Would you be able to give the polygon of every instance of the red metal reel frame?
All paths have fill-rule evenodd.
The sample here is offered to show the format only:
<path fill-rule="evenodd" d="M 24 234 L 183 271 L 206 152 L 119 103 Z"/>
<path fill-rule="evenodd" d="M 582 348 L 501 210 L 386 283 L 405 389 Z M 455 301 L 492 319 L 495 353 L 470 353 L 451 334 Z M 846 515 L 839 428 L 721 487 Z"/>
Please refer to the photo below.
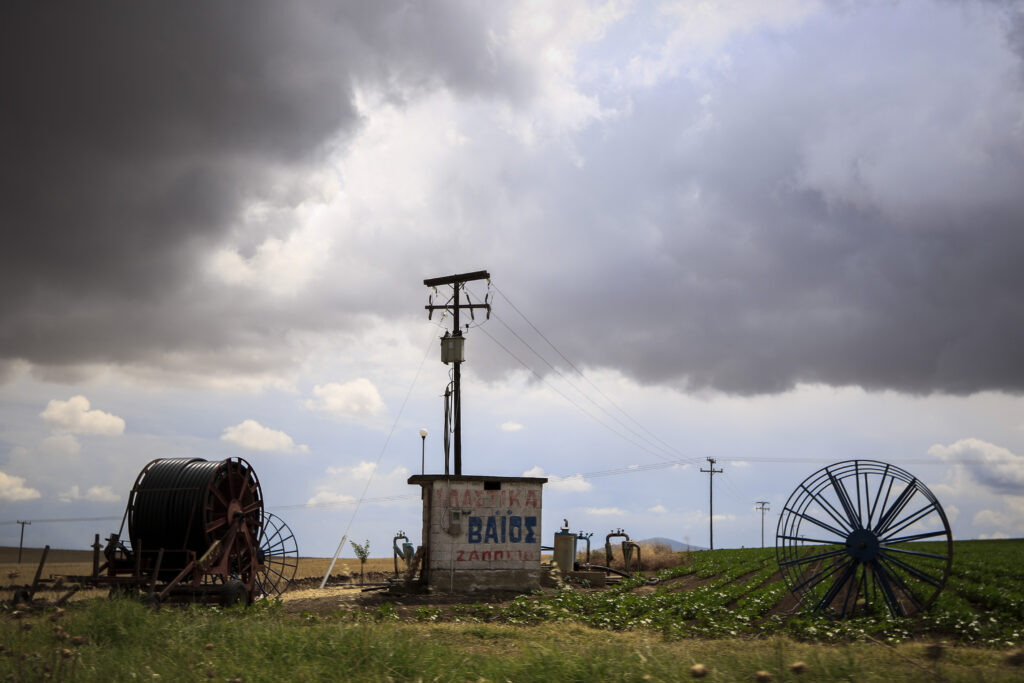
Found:
<path fill-rule="evenodd" d="M 219 558 L 205 570 L 205 575 L 215 577 L 221 584 L 236 579 L 244 583 L 251 599 L 255 596 L 257 575 L 262 569 L 258 557 L 258 541 L 262 524 L 263 504 L 259 481 L 251 465 L 242 458 L 232 458 L 224 461 L 224 466 L 218 469 L 204 494 L 202 510 L 204 531 L 211 540 L 221 543 Z M 203 581 L 198 572 L 194 579 L 196 583 Z"/>

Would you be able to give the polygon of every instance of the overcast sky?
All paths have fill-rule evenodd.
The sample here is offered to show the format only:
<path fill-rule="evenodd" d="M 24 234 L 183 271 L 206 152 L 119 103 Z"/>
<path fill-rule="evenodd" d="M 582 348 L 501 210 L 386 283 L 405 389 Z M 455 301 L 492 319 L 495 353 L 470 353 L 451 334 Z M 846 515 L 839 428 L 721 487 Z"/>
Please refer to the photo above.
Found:
<path fill-rule="evenodd" d="M 419 427 L 427 427 L 427 470 L 441 469 L 442 395 L 448 378 L 435 341 L 449 321 L 425 320 L 426 278 L 487 268 L 493 280 L 469 285 L 473 300 L 492 295 L 495 316 L 468 329 L 464 408 L 466 472 L 501 475 L 546 472 L 545 536 L 568 517 L 573 529 L 707 541 L 707 478 L 696 469 L 709 456 L 727 471 L 716 479 L 716 546 L 760 543 L 759 499 L 772 501 L 769 526 L 795 485 L 821 465 L 849 458 L 879 458 L 911 470 L 936 491 L 960 539 L 1024 534 L 1024 4 L 981 2 L 340 2 L 105 3 L 102 7 L 8 2 L 0 10 L 0 231 L 0 544 L 17 543 L 17 520 L 120 516 L 137 472 L 156 457 L 248 458 L 262 479 L 268 506 L 294 525 L 304 553 L 329 555 L 346 527 L 383 553 L 399 528 L 419 540 L 418 491 L 404 482 L 420 465 Z M 84 546 L 117 522 L 40 523 L 26 532 L 33 545 Z M 600 477 L 575 476 L 673 460 L 688 464 Z M 351 506 L 376 468 L 367 496 L 400 499 Z"/>

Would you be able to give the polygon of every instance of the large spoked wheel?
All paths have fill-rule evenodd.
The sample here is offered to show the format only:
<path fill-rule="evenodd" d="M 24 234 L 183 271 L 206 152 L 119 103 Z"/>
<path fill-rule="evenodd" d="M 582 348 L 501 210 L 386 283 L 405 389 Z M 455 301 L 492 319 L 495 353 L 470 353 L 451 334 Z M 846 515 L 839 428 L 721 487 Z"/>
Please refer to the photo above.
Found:
<path fill-rule="evenodd" d="M 903 617 L 929 608 L 946 584 L 952 562 L 952 538 L 948 521 L 940 504 L 928 488 L 913 475 L 893 465 L 871 460 L 852 460 L 833 464 L 811 475 L 792 493 L 779 518 L 776 543 L 777 559 L 788 586 L 806 608 L 841 617 L 887 613 Z"/>
<path fill-rule="evenodd" d="M 282 519 L 268 512 L 264 512 L 262 526 L 258 544 L 258 556 L 260 568 L 256 576 L 256 588 L 264 597 L 276 597 L 284 592 L 296 574 L 298 563 L 298 552 L 297 543 L 292 531 Z"/>

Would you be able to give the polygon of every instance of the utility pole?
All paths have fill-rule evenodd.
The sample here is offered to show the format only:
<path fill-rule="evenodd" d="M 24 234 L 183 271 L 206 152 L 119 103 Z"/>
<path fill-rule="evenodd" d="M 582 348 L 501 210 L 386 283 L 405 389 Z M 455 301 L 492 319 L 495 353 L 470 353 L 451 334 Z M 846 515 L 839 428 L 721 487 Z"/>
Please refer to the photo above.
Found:
<path fill-rule="evenodd" d="M 425 309 L 429 311 L 428 320 L 435 310 L 451 311 L 453 318 L 453 327 L 451 335 L 446 334 L 442 339 L 442 362 L 453 364 L 452 397 L 452 429 L 454 437 L 454 476 L 461 476 L 462 472 L 461 463 L 461 364 L 464 359 L 464 341 L 460 323 L 460 309 L 468 309 L 472 317 L 474 309 L 482 308 L 487 310 L 488 318 L 490 313 L 490 304 L 486 302 L 474 304 L 469 301 L 468 296 L 466 304 L 460 303 L 460 292 L 464 287 L 466 282 L 485 279 L 490 280 L 490 275 L 486 270 L 427 279 L 422 282 L 425 286 L 434 288 L 445 285 L 452 285 L 453 296 L 444 305 L 434 305 L 432 297 Z"/>
<path fill-rule="evenodd" d="M 710 465 L 709 469 L 700 469 L 701 473 L 709 473 L 709 549 L 714 550 L 713 539 L 713 477 L 715 473 L 722 473 L 725 471 L 721 469 L 716 470 L 714 466 L 717 461 L 713 458 L 706 458 Z"/>
<path fill-rule="evenodd" d="M 767 501 L 757 501 L 757 508 L 755 508 L 761 512 L 761 547 L 764 548 L 764 524 L 765 512 L 769 509 L 770 503 Z"/>
<path fill-rule="evenodd" d="M 21 525 L 21 531 L 19 544 L 19 548 L 18 563 L 20 564 L 22 560 L 22 554 L 24 533 L 24 529 L 25 525 L 31 525 L 31 521 L 20 521 L 20 520 L 16 522 Z"/>

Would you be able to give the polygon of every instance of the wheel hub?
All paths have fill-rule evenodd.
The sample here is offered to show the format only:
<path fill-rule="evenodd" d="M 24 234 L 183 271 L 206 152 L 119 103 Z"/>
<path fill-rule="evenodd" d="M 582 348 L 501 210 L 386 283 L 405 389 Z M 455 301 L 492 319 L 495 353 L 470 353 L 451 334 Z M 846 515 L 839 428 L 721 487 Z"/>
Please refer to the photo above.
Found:
<path fill-rule="evenodd" d="M 849 534 L 846 540 L 846 546 L 848 554 L 854 559 L 861 563 L 868 563 L 875 559 L 879 552 L 879 543 L 877 537 L 873 531 L 866 529 L 858 529 Z"/>

